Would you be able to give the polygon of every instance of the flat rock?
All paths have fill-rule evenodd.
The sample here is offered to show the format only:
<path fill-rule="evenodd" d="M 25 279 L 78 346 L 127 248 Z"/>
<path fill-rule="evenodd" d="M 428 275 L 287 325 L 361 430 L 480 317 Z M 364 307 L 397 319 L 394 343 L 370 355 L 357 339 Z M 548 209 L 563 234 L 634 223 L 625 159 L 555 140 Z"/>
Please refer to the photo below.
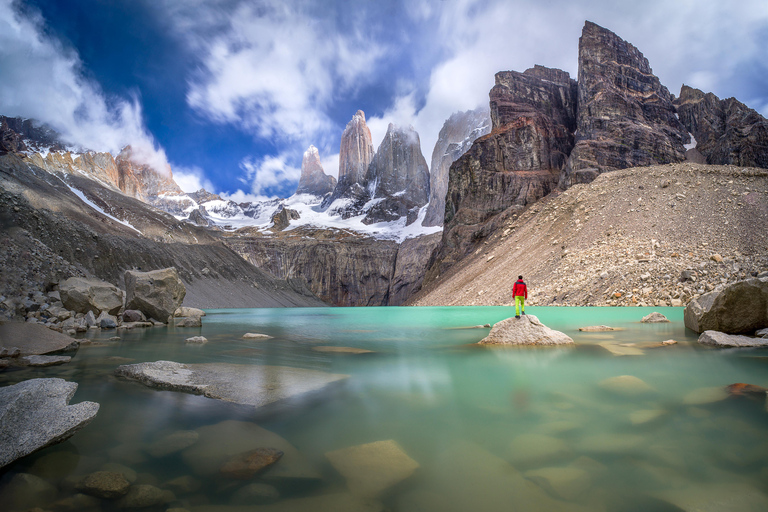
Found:
<path fill-rule="evenodd" d="M 99 404 L 92 402 L 83 402 L 73 405 L 68 405 L 77 388 L 77 384 L 54 378 L 29 380 L 10 386 L 0 388 L 0 469 L 18 459 L 47 446 L 66 440 L 90 422 L 99 410 Z"/>
<path fill-rule="evenodd" d="M 244 339 L 270 339 L 273 337 L 271 336 L 266 334 L 258 333 L 246 333 L 241 337 Z"/>
<path fill-rule="evenodd" d="M 362 498 L 346 493 L 339 493 L 284 500 L 277 503 L 265 505 L 235 505 L 231 506 L 225 505 L 208 505 L 193 507 L 192 512 L 317 512 L 383 512 L 387 510 L 380 502 Z"/>
<path fill-rule="evenodd" d="M 642 349 L 632 346 L 622 345 L 614 343 L 600 343 L 599 345 L 607 350 L 614 355 L 619 356 L 629 356 L 644 355 L 645 353 Z"/>
<path fill-rule="evenodd" d="M 619 329 L 604 325 L 599 325 L 597 326 L 592 326 L 580 327 L 578 331 L 589 332 L 600 332 L 615 331 Z"/>
<path fill-rule="evenodd" d="M 393 440 L 385 440 L 351 447 L 325 453 L 331 464 L 340 474 L 346 478 L 348 487 L 353 494 L 368 497 L 376 497 L 391 487 L 410 477 L 420 465 L 406 454 L 399 444 Z"/>
<path fill-rule="evenodd" d="M 545 463 L 563 459 L 571 455 L 571 451 L 563 440 L 551 436 L 540 434 L 531 433 L 520 435 L 514 438 L 511 444 L 511 461 L 513 465 L 528 466 L 535 466 Z"/>
<path fill-rule="evenodd" d="M 48 329 L 44 325 L 21 322 L 7 322 L 0 325 L 0 351 L 4 348 L 9 350 L 15 347 L 20 349 L 20 356 L 46 354 L 76 347 L 77 342 L 67 335 Z"/>
<path fill-rule="evenodd" d="M 574 343 L 570 337 L 561 332 L 549 328 L 541 323 L 535 315 L 524 315 L 520 318 L 510 317 L 495 324 L 486 338 L 484 338 L 477 344 L 507 345 L 533 345 L 537 346 L 570 345 Z"/>
<path fill-rule="evenodd" d="M 729 395 L 728 391 L 722 387 L 705 387 L 696 389 L 686 394 L 683 398 L 683 403 L 686 405 L 703 405 L 718 402 L 726 399 Z"/>
<path fill-rule="evenodd" d="M 588 473 L 584 470 L 574 467 L 548 467 L 525 472 L 524 476 L 536 483 L 553 495 L 568 500 L 573 500 L 584 494 L 591 486 L 591 479 Z"/>
<path fill-rule="evenodd" d="M 310 480 L 320 479 L 320 475 L 317 471 L 294 446 L 280 436 L 253 423 L 229 420 L 197 429 L 199 436 L 198 442 L 181 452 L 181 458 L 198 477 L 210 477 L 218 475 L 223 465 L 232 458 L 258 448 L 272 448 L 284 452 L 279 460 L 259 476 L 266 480 L 283 480 L 287 479 Z"/>
<path fill-rule="evenodd" d="M 676 490 L 671 490 L 655 493 L 654 496 L 673 505 L 686 512 L 721 512 L 728 511 L 751 512 L 760 512 L 768 510 L 768 497 L 757 489 L 746 484 L 738 483 L 707 483 Z"/>
<path fill-rule="evenodd" d="M 119 366 L 114 372 L 118 376 L 137 381 L 149 387 L 202 395 L 220 400 L 259 407 L 275 402 L 322 389 L 332 383 L 346 379 L 348 375 L 335 374 L 314 370 L 280 366 L 266 366 L 220 363 L 184 364 L 168 361 L 158 361 Z"/>
<path fill-rule="evenodd" d="M 708 330 L 702 333 L 697 340 L 699 344 L 711 346 L 728 348 L 729 347 L 768 347 L 768 338 L 756 338 L 740 335 L 731 335 L 716 331 Z"/>
<path fill-rule="evenodd" d="M 660 313 L 656 312 L 653 312 L 648 315 L 642 318 L 641 323 L 668 323 L 671 321 L 667 317 Z"/>
<path fill-rule="evenodd" d="M 631 375 L 622 375 L 606 379 L 600 382 L 599 386 L 606 391 L 623 396 L 636 396 L 646 394 L 655 390 L 643 380 Z"/>
<path fill-rule="evenodd" d="M 71 357 L 67 356 L 56 356 L 34 355 L 21 357 L 21 359 L 27 366 L 36 367 L 44 367 L 58 365 L 70 362 Z"/>
<path fill-rule="evenodd" d="M 311 349 L 318 352 L 329 353 L 334 353 L 357 354 L 375 353 L 373 351 L 359 348 L 349 347 L 327 346 L 316 346 Z"/>

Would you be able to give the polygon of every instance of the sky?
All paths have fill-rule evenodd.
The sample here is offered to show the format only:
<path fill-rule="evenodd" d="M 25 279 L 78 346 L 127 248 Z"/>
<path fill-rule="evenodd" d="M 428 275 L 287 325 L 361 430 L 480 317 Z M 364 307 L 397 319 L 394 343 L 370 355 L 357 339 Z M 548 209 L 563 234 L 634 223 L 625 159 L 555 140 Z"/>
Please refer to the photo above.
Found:
<path fill-rule="evenodd" d="M 116 154 L 129 143 L 135 154 L 160 171 L 169 165 L 178 184 L 188 192 L 202 187 L 238 201 L 291 196 L 297 187 L 303 151 L 311 144 L 318 147 L 326 174 L 338 175 L 339 136 L 358 108 L 365 112 L 375 148 L 381 142 L 389 123 L 414 127 L 420 135 L 422 151 L 428 163 L 442 123 L 453 113 L 487 104 L 496 71 L 522 71 L 536 64 L 562 69 L 577 77 L 578 40 L 585 20 L 594 21 L 635 45 L 648 59 L 654 72 L 674 95 L 683 83 L 723 97 L 735 97 L 768 118 L 768 2 L 764 0 L 647 0 L 640 2 L 589 0 L 0 0 L 0 115 L 38 119 L 57 130 L 70 145 Z"/>

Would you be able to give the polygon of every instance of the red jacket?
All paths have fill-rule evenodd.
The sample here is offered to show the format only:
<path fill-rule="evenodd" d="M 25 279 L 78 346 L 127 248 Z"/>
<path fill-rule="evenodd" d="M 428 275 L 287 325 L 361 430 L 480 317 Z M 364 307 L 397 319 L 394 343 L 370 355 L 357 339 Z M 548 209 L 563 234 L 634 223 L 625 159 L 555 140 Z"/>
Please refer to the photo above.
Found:
<path fill-rule="evenodd" d="M 513 297 L 520 296 L 524 296 L 525 299 L 527 299 L 527 286 L 521 279 L 515 282 L 513 289 Z"/>

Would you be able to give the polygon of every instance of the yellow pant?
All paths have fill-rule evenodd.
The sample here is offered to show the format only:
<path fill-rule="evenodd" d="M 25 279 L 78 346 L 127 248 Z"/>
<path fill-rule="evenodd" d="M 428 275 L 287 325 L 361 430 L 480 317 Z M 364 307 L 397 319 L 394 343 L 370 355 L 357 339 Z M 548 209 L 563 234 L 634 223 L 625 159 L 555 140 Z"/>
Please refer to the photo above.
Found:
<path fill-rule="evenodd" d="M 523 314 L 525 309 L 525 304 L 524 303 L 525 299 L 523 295 L 519 296 L 515 296 L 515 301 L 516 315 L 520 317 L 521 309 L 522 307 L 522 310 Z"/>

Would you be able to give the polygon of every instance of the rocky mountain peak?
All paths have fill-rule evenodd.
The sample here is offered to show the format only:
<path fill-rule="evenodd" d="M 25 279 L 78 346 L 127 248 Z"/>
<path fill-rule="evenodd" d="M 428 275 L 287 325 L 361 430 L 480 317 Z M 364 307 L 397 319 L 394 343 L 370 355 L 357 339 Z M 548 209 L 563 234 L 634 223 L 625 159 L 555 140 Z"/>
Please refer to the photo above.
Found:
<path fill-rule="evenodd" d="M 301 174 L 296 194 L 309 194 L 317 196 L 324 196 L 333 192 L 337 182 L 335 178 L 326 174 L 322 166 L 318 150 L 311 144 L 308 149 L 304 152 L 302 161 Z"/>
<path fill-rule="evenodd" d="M 211 201 L 223 201 L 220 195 L 209 192 L 206 189 L 202 188 L 197 191 L 192 193 L 186 194 L 192 199 L 199 204 L 202 204 Z"/>
<path fill-rule="evenodd" d="M 474 141 L 491 130 L 490 109 L 486 106 L 471 110 L 454 113 L 446 120 L 439 133 L 438 138 L 432 153 L 430 169 L 430 192 L 429 203 L 423 223 L 424 226 L 442 226 L 445 212 L 445 199 L 448 187 L 449 171 L 451 164 L 468 151 Z"/>
<path fill-rule="evenodd" d="M 341 138 L 340 150 L 339 179 L 346 176 L 349 183 L 359 183 L 363 181 L 367 170 L 374 154 L 371 134 L 365 120 L 365 115 L 362 110 L 358 110 L 346 127 Z"/>
<path fill-rule="evenodd" d="M 685 157 L 684 143 L 689 139 L 687 131 L 676 117 L 671 94 L 653 73 L 648 61 L 638 49 L 609 30 L 587 21 L 579 41 L 579 61 L 577 127 L 576 143 L 560 182 L 562 188 L 576 183 L 591 181 L 598 173 L 631 167 L 684 161 Z"/>
<path fill-rule="evenodd" d="M 173 178 L 170 166 L 165 169 L 158 170 L 147 164 L 141 162 L 132 147 L 128 144 L 115 159 L 118 171 L 118 185 L 121 191 L 140 199 L 156 207 L 180 216 L 187 207 L 194 205 L 192 201 L 180 188 Z"/>

